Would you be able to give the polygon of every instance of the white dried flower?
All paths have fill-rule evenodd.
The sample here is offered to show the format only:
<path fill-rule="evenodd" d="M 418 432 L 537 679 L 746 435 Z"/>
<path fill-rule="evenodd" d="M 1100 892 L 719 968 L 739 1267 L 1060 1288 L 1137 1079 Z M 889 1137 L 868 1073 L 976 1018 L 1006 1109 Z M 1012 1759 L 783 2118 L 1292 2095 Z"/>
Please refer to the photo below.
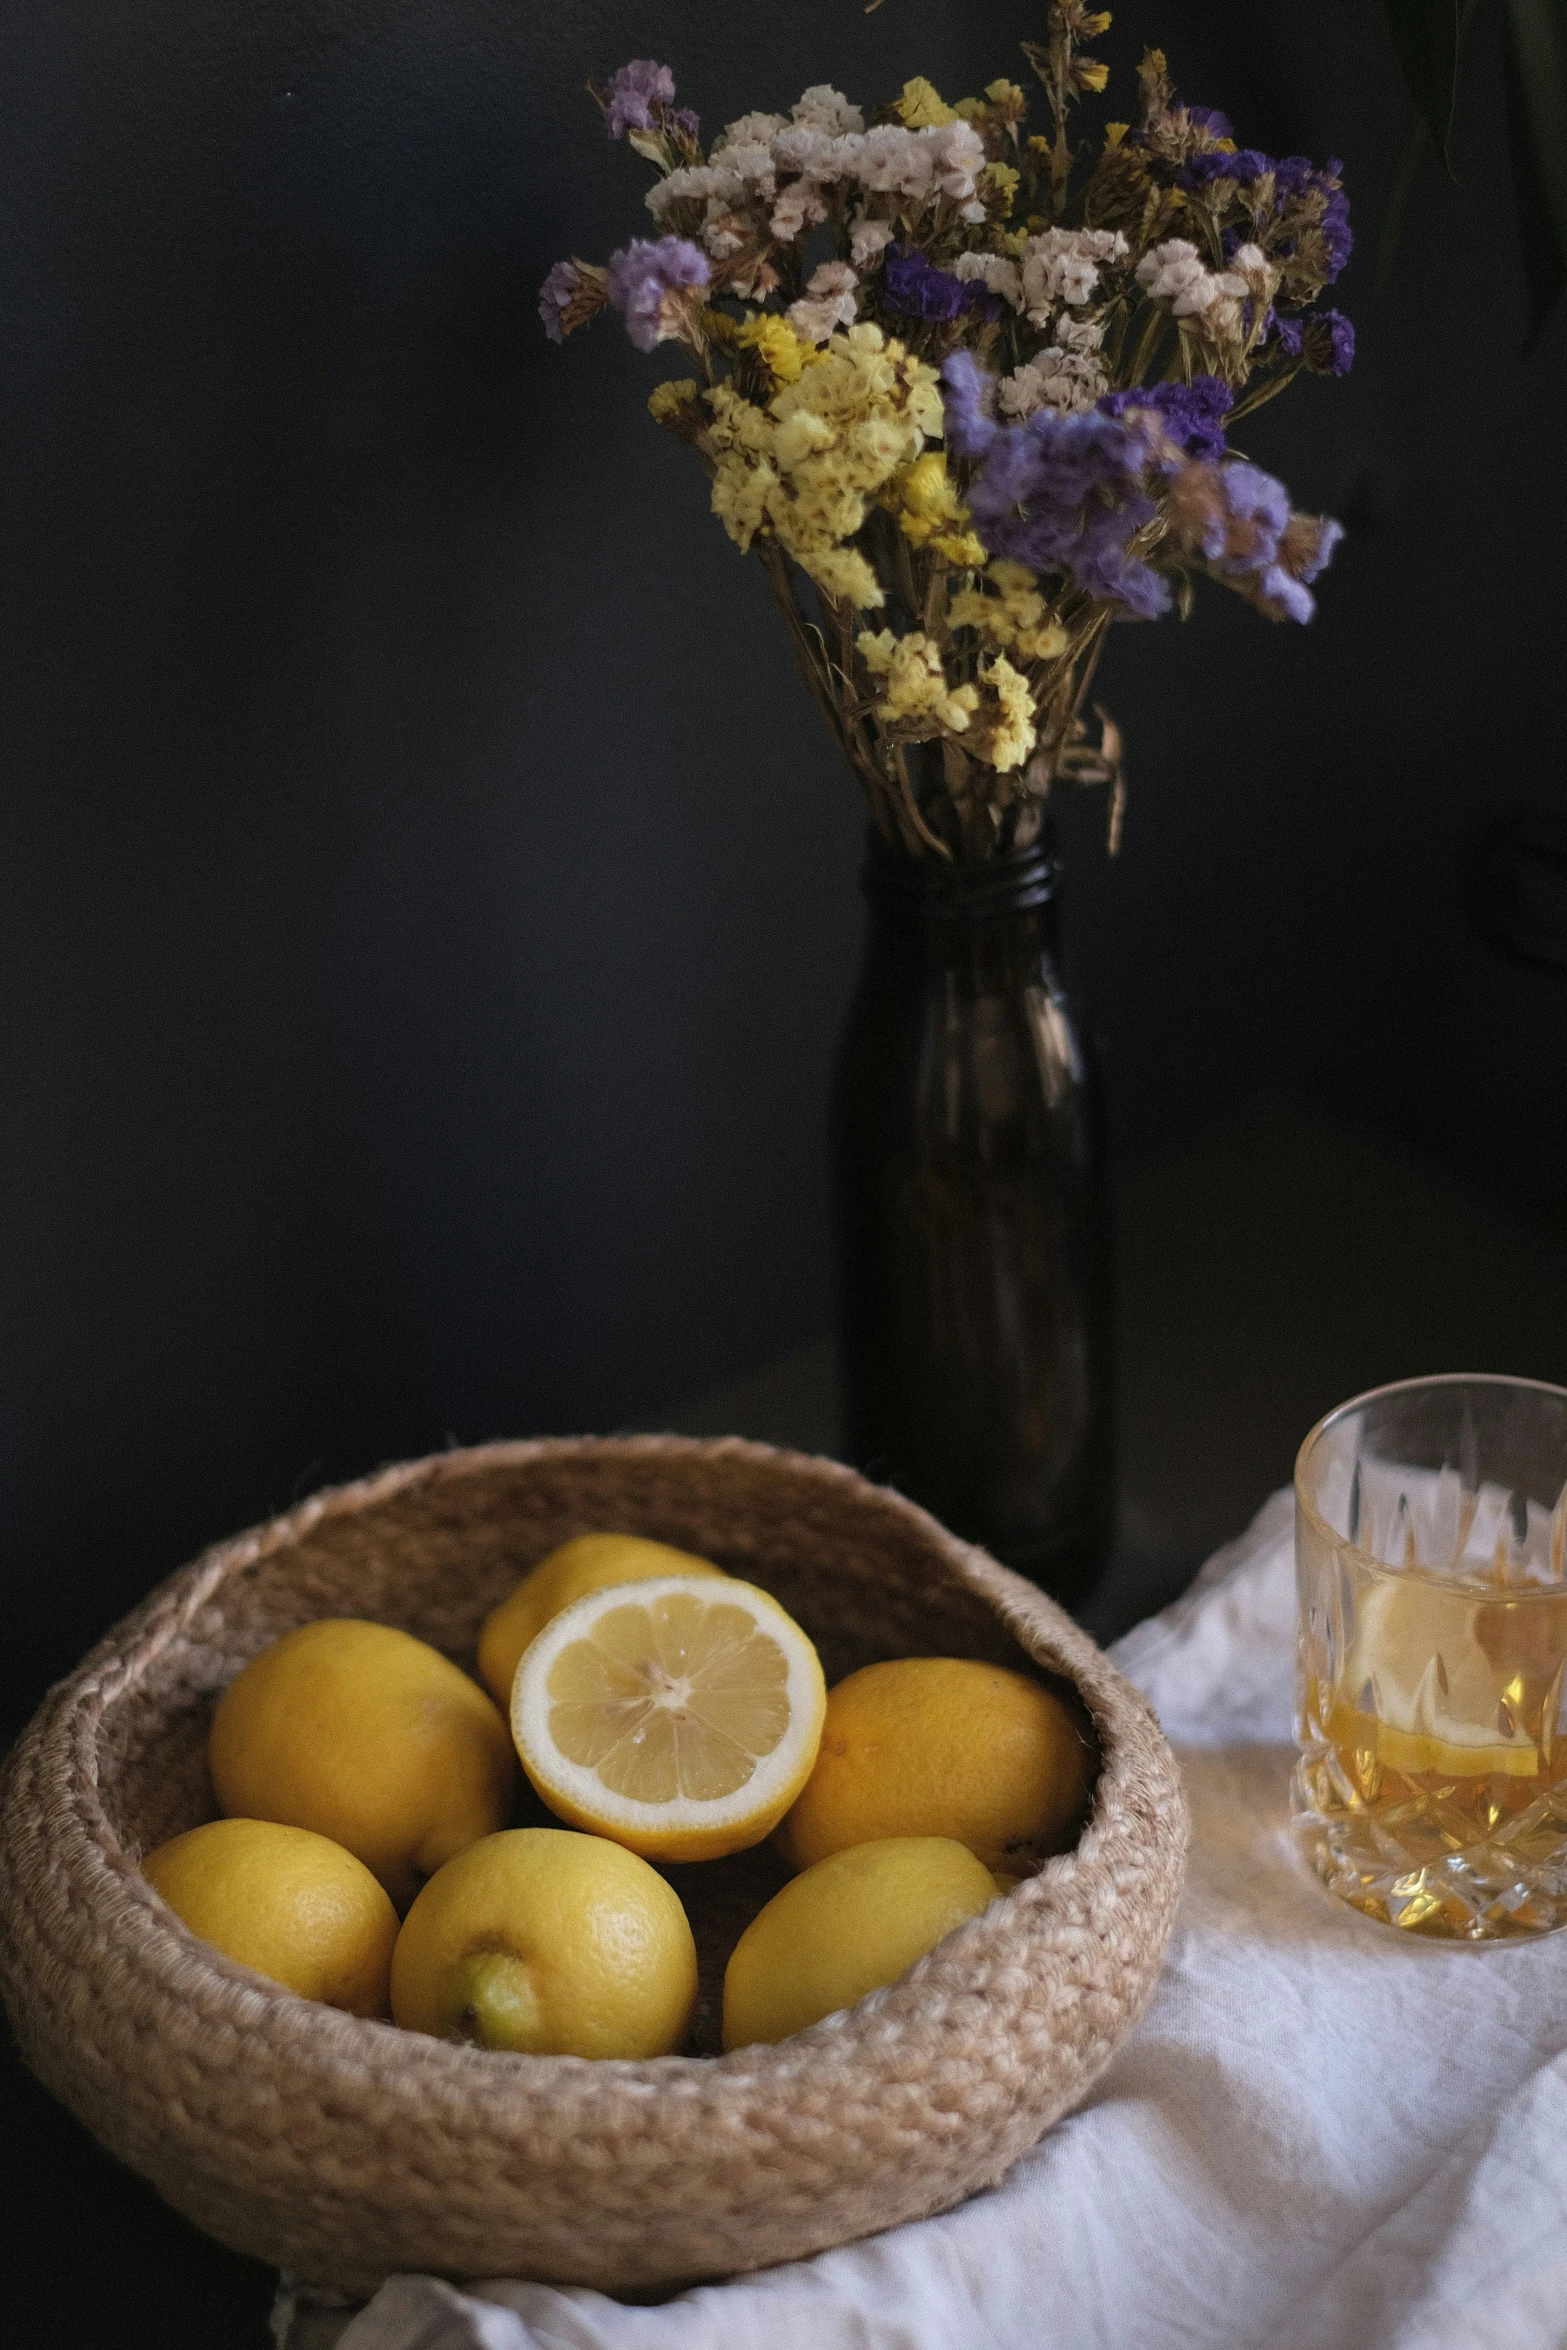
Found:
<path fill-rule="evenodd" d="M 727 125 L 711 154 L 710 161 L 716 161 L 729 147 L 767 146 L 774 136 L 786 126 L 786 116 L 753 110 Z"/>
<path fill-rule="evenodd" d="M 646 192 L 645 203 L 657 222 L 661 225 L 674 205 L 682 200 L 718 198 L 729 203 L 744 194 L 745 183 L 737 173 L 710 165 L 678 168 L 653 184 Z"/>
<path fill-rule="evenodd" d="M 932 176 L 938 189 L 961 203 L 975 197 L 978 177 L 986 159 L 981 136 L 969 122 L 959 120 L 914 134 L 932 142 Z M 966 212 L 964 218 L 973 218 L 972 212 Z M 985 216 L 981 205 L 978 217 Z"/>
<path fill-rule="evenodd" d="M 1199 317 L 1209 329 L 1224 333 L 1233 331 L 1230 310 L 1250 291 L 1246 278 L 1233 272 L 1215 273 L 1207 269 L 1194 246 L 1186 239 L 1171 239 L 1150 250 L 1137 265 L 1136 279 L 1153 300 L 1169 300 L 1173 317 Z M 1236 309 L 1233 324 L 1238 325 L 1240 313 Z"/>
<path fill-rule="evenodd" d="M 1021 273 L 1017 263 L 1005 256 L 976 252 L 964 252 L 957 257 L 952 266 L 952 274 L 964 282 L 976 281 L 984 284 L 988 290 L 1006 300 L 1014 310 L 1021 309 L 1023 300 Z"/>
<path fill-rule="evenodd" d="M 852 161 L 852 175 L 865 187 L 880 192 L 891 192 L 924 198 L 931 184 L 934 160 L 926 134 L 893 125 L 876 125 L 855 143 L 858 151 Z"/>
<path fill-rule="evenodd" d="M 1067 349 L 1089 353 L 1097 351 L 1102 345 L 1104 333 L 1103 323 L 1095 320 L 1075 318 L 1063 315 L 1056 323 L 1054 333 L 1057 344 Z"/>
<path fill-rule="evenodd" d="M 772 209 L 770 225 L 774 236 L 785 242 L 792 242 L 808 228 L 826 219 L 826 205 L 813 183 L 803 178 L 788 184 L 780 193 Z"/>
<path fill-rule="evenodd" d="M 793 304 L 787 313 L 788 320 L 801 337 L 817 344 L 824 343 L 837 327 L 852 325 L 858 312 L 855 291 L 859 282 L 856 272 L 845 263 L 833 261 L 820 265 L 807 282 L 805 297 Z"/>
<path fill-rule="evenodd" d="M 886 248 L 896 234 L 893 222 L 869 217 L 862 213 L 856 215 L 851 224 L 850 244 L 851 260 L 861 268 Z"/>
<path fill-rule="evenodd" d="M 1024 296 L 1029 316 L 1036 324 L 1048 324 L 1054 305 L 1082 306 L 1094 297 L 1102 265 L 1123 259 L 1129 251 L 1126 239 L 1120 231 L 1055 229 L 1030 238 L 1024 250 L 1021 272 Z"/>
<path fill-rule="evenodd" d="M 701 234 L 703 245 L 715 259 L 726 260 L 738 252 L 750 241 L 751 232 L 750 224 L 726 206 L 723 200 L 715 197 L 709 203 Z"/>
<path fill-rule="evenodd" d="M 1090 410 L 1108 388 L 1108 379 L 1100 360 L 1092 354 L 1050 346 L 1038 353 L 1034 359 L 998 381 L 996 398 L 1002 412 L 1019 420 L 1046 406 L 1065 413 L 1081 413 Z"/>
<path fill-rule="evenodd" d="M 864 131 L 864 119 L 861 111 L 829 84 L 821 84 L 807 89 L 791 109 L 794 123 L 823 131 L 833 136 Z"/>
<path fill-rule="evenodd" d="M 745 184 L 762 196 L 770 196 L 776 184 L 776 170 L 770 147 L 762 142 L 726 148 L 721 155 L 721 167 L 739 176 Z"/>

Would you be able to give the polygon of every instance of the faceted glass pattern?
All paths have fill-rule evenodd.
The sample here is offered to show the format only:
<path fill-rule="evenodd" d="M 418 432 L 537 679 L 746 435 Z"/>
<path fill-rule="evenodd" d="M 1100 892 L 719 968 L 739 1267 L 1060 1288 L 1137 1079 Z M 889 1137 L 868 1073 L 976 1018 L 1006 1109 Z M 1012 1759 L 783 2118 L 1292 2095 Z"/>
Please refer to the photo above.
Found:
<path fill-rule="evenodd" d="M 1567 1391 L 1527 1381 L 1456 1377 L 1405 1383 L 1342 1406 L 1307 1437 L 1295 1469 L 1298 1591 L 1296 1833 L 1309 1860 L 1333 1892 L 1370 1917 L 1412 1933 L 1477 1942 L 1549 1932 L 1567 1921 Z"/>

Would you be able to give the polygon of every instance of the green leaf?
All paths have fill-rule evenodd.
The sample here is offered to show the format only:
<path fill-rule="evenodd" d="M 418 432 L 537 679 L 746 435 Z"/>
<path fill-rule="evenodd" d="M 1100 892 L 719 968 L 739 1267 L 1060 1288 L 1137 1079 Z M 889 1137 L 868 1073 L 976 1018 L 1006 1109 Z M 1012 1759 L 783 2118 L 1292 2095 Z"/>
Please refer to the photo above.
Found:
<path fill-rule="evenodd" d="M 1554 202 L 1549 174 L 1550 118 L 1542 100 L 1550 96 L 1550 75 L 1536 76 L 1531 89 L 1530 52 L 1518 39 L 1514 11 L 1518 0 L 1508 0 L 1510 37 L 1504 57 L 1511 173 L 1521 252 L 1529 298 L 1529 323 L 1524 346 L 1527 352 L 1537 341 L 1567 275 L 1567 238 L 1560 226 L 1560 174 Z M 1528 0 L 1535 13 L 1562 16 L 1562 8 L 1543 9 Z M 1557 163 L 1562 157 L 1558 134 Z M 1541 138 L 1542 115 L 1547 136 Z M 1563 51 L 1558 46 L 1558 68 Z"/>
<path fill-rule="evenodd" d="M 1567 258 L 1567 0 L 1506 0 L 1511 56 L 1517 75 L 1520 99 L 1531 133 L 1539 186 L 1559 255 Z"/>
<path fill-rule="evenodd" d="M 1451 142 L 1456 105 L 1459 39 L 1465 0 L 1383 0 L 1384 11 L 1404 78 L 1445 167 L 1452 173 Z"/>

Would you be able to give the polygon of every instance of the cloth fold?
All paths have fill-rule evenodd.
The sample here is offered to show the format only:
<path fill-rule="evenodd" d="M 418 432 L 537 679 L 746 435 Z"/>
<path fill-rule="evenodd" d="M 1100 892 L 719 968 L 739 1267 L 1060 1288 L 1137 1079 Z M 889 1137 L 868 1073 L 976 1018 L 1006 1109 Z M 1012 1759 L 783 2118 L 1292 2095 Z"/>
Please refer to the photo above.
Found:
<path fill-rule="evenodd" d="M 428 2277 L 394 2277 L 342 2332 L 340 2350 L 809 2350 L 1368 2350 L 1548 2350 L 1567 2341 L 1567 1937 L 1481 1949 L 1408 1942 L 1357 1917 L 1328 1895 L 1294 1854 L 1288 1827 L 1294 1598 L 1290 1496 L 1278 1493 L 1175 1606 L 1128 1635 L 1110 1653 L 1151 1699 L 1182 1759 L 1193 1808 L 1192 1866 L 1163 1974 L 1149 2011 L 1089 2097 L 996 2187 L 952 2212 L 782 2268 L 695 2290 L 657 2307 L 627 2306 L 595 2291 L 495 2280 L 460 2290 Z"/>

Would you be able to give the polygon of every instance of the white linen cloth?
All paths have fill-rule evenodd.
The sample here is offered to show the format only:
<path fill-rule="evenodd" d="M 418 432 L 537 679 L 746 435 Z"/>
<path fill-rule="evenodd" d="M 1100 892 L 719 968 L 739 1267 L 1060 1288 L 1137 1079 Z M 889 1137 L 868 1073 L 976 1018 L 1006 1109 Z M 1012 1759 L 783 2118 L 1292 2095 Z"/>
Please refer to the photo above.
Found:
<path fill-rule="evenodd" d="M 949 2213 L 789 2266 L 692 2291 L 658 2307 L 627 2306 L 592 2290 L 496 2280 L 461 2291 L 425 2276 L 392 2278 L 341 2335 L 340 2350 L 1233 2350 L 1545 2350 L 1567 2338 L 1567 1936 L 1482 1950 L 1405 1941 L 1337 1904 L 1294 1856 L 1287 1823 L 1294 1603 L 1290 1496 L 1277 1494 L 1180 1602 L 1130 1634 L 1110 1653 L 1152 1700 L 1183 1761 L 1194 1818 L 1189 1879 L 1152 2007 L 1081 2109 L 1055 2127 L 1000 2185 Z"/>

